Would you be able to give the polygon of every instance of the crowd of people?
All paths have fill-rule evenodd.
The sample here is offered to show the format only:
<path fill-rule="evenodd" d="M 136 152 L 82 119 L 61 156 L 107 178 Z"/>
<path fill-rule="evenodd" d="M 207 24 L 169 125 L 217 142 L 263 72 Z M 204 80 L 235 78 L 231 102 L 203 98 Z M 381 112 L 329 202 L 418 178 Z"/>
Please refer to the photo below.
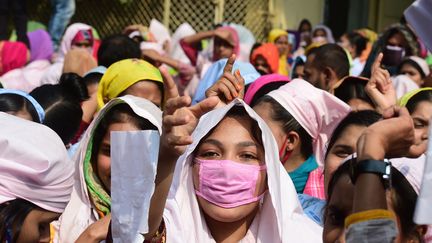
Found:
<path fill-rule="evenodd" d="M 297 30 L 272 29 L 264 42 L 258 42 L 246 27 L 232 23 L 222 23 L 207 31 L 197 32 L 187 23 L 181 24 L 173 34 L 155 19 L 147 27 L 140 24 L 126 26 L 123 32 L 100 38 L 95 28 L 85 23 L 73 23 L 66 28 L 60 42 L 58 35 L 50 35 L 40 23 L 16 41 L 0 40 L 0 222 L 0 242 L 225 242 L 432 242 L 432 227 L 414 222 L 414 216 L 426 162 L 429 126 L 432 116 L 432 56 L 413 28 L 402 17 L 401 22 L 389 26 L 380 34 L 369 28 L 351 30 L 335 40 L 329 27 L 321 24 L 314 26 L 306 19 L 300 22 Z M 130 140 L 119 140 L 122 134 L 131 135 Z M 137 210 L 131 217 L 128 212 Z"/>

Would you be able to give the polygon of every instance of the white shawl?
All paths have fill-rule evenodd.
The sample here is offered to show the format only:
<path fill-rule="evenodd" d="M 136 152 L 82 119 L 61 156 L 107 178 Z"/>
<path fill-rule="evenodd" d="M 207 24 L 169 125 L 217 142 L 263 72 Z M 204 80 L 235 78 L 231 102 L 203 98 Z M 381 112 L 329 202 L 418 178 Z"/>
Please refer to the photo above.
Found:
<path fill-rule="evenodd" d="M 305 215 L 300 204 L 292 181 L 279 161 L 278 148 L 271 131 L 262 119 L 243 101 L 235 100 L 229 105 L 210 112 L 201 118 L 199 123 L 193 134 L 193 144 L 188 147 L 184 155 L 180 157 L 177 163 L 173 183 L 170 190 L 163 217 L 165 222 L 168 243 L 177 242 L 181 243 L 188 242 L 214 242 L 198 204 L 195 193 L 192 179 L 191 154 L 195 149 L 202 138 L 223 119 L 228 111 L 235 105 L 243 105 L 251 118 L 257 121 L 262 132 L 262 136 L 265 152 L 265 161 L 267 168 L 268 191 L 265 197 L 259 215 L 255 219 L 247 235 L 256 235 L 256 242 L 322 242 L 322 229 Z"/>

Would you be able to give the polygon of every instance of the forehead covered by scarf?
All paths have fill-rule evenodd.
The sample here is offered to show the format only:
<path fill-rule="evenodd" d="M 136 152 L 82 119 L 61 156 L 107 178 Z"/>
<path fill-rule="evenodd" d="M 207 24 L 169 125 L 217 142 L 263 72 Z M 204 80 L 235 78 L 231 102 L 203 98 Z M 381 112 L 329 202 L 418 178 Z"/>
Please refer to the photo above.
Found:
<path fill-rule="evenodd" d="M 428 91 L 432 92 L 432 88 L 430 87 L 427 87 L 423 88 L 417 89 L 407 93 L 400 98 L 398 102 L 399 105 L 403 107 L 407 105 L 407 104 L 410 100 L 412 98 L 416 95 L 422 92 Z"/>
<path fill-rule="evenodd" d="M 119 96 L 121 93 L 134 84 L 140 81 L 148 80 L 158 82 L 162 84 L 163 80 L 160 71 L 156 67 L 145 61 L 140 59 L 126 59 L 117 62 L 111 65 L 106 71 L 101 80 L 99 84 L 97 96 L 98 105 L 100 109 L 104 105 L 106 100 L 110 100 Z"/>
<path fill-rule="evenodd" d="M 277 73 L 277 72 L 279 68 L 279 55 L 278 50 L 275 44 L 271 43 L 265 43 L 253 51 L 251 59 L 252 59 L 252 63 L 256 64 L 255 63 L 258 56 L 262 56 L 266 61 L 270 68 L 272 73 Z"/>
<path fill-rule="evenodd" d="M 276 90 L 267 94 L 273 98 L 288 111 L 313 139 L 313 148 L 318 164 L 322 166 L 324 161 L 324 153 L 325 147 L 334 130 L 339 123 L 350 111 L 350 107 L 342 101 L 329 93 L 320 89 L 316 88 L 306 81 L 301 79 L 295 79 Z"/>
<path fill-rule="evenodd" d="M 288 32 L 282 29 L 274 29 L 272 30 L 271 30 L 268 36 L 268 42 L 273 43 L 277 40 L 275 39 L 277 39 L 282 36 L 287 36 L 288 38 Z"/>
<path fill-rule="evenodd" d="M 228 35 L 222 35 L 218 34 L 221 32 L 216 32 L 216 36 L 226 41 L 233 47 L 234 51 L 235 54 L 238 55 L 240 50 L 240 40 L 237 31 L 232 27 L 228 26 L 225 26 L 217 28 L 217 31 L 226 31 L 230 34 Z"/>
<path fill-rule="evenodd" d="M 28 201 L 46 210 L 59 213 L 62 213 L 70 199 L 73 183 L 74 165 L 69 158 L 63 143 L 56 133 L 47 127 L 43 125 L 0 112 L 0 114 L 0 204 L 9 201 L 20 198 Z"/>
<path fill-rule="evenodd" d="M 43 122 L 45 116 L 45 112 L 43 108 L 33 97 L 26 93 L 20 90 L 6 89 L 0 88 L 0 95 L 3 94 L 14 94 L 19 95 L 27 99 L 33 106 L 38 114 L 39 120 L 38 122 L 41 123 Z"/>
<path fill-rule="evenodd" d="M 255 80 L 249 87 L 246 92 L 244 98 L 244 100 L 247 104 L 252 106 L 252 101 L 255 100 L 255 95 L 264 87 L 269 84 L 274 83 L 284 83 L 284 84 L 290 81 L 289 77 L 283 75 L 277 74 L 267 74 L 269 75 L 264 75 Z"/>
<path fill-rule="evenodd" d="M 11 70 L 23 67 L 27 62 L 27 58 L 28 50 L 25 44 L 18 42 L 4 41 L 0 41 L 0 76 Z"/>
<path fill-rule="evenodd" d="M 88 25 L 81 23 L 74 23 L 67 28 L 63 36 L 60 47 L 61 53 L 64 56 L 71 50 L 74 39 L 80 31 L 88 31 L 92 32 L 92 27 Z M 92 33 L 92 37 L 93 39 L 93 35 Z"/>

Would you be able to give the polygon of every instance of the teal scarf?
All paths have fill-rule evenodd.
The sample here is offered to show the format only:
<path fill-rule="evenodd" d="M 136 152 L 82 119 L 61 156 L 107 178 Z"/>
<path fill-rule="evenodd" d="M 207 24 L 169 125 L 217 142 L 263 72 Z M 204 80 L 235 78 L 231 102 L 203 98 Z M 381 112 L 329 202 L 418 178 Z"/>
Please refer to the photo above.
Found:
<path fill-rule="evenodd" d="M 298 168 L 293 171 L 288 173 L 292 180 L 295 186 L 297 193 L 302 193 L 305 187 L 307 180 L 309 176 L 309 173 L 318 167 L 318 165 L 314 156 L 315 155 L 311 155 L 307 160 L 302 163 Z"/>

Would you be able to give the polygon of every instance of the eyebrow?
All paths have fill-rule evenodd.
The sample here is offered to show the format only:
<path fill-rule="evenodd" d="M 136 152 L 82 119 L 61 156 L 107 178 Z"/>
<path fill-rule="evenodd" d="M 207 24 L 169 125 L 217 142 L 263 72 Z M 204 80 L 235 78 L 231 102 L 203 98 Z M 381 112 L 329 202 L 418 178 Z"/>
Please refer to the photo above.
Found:
<path fill-rule="evenodd" d="M 255 142 L 251 141 L 243 141 L 245 142 L 241 142 L 236 145 L 239 147 L 249 147 L 251 146 L 258 147 Z"/>
<path fill-rule="evenodd" d="M 416 120 L 426 124 L 428 123 L 428 120 L 421 117 L 418 117 L 416 116 L 411 118 L 414 120 Z"/>
<path fill-rule="evenodd" d="M 251 141 L 243 141 L 245 142 L 240 142 L 237 144 L 235 145 L 238 147 L 249 147 L 251 146 L 258 147 L 255 142 Z M 212 144 L 221 147 L 223 147 L 223 144 L 219 141 L 215 139 L 205 139 L 207 140 L 203 141 L 203 144 L 206 143 Z"/>
<path fill-rule="evenodd" d="M 217 146 L 222 147 L 223 145 L 220 141 L 213 139 L 207 139 L 201 143 L 204 143 L 202 144 L 207 143 L 212 144 Z"/>

